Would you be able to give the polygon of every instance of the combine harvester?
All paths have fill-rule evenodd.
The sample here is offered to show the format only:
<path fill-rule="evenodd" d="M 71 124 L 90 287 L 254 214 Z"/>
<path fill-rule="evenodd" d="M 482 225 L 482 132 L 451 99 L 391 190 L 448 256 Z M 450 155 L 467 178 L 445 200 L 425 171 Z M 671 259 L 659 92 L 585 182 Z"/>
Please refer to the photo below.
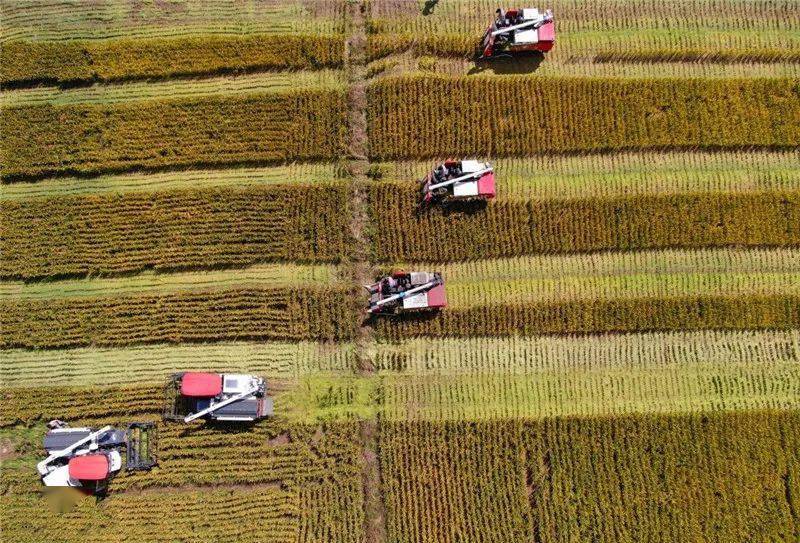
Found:
<path fill-rule="evenodd" d="M 369 306 L 365 312 L 374 315 L 396 315 L 413 312 L 424 311 L 435 311 L 447 306 L 444 282 L 439 272 L 395 272 L 378 280 L 375 284 L 364 286 L 370 293 Z"/>
<path fill-rule="evenodd" d="M 444 203 L 449 201 L 470 200 L 476 199 L 487 200 L 496 197 L 494 172 L 491 164 L 473 160 L 447 160 L 428 174 L 421 182 L 422 204 L 429 205 L 435 202 Z"/>
<path fill-rule="evenodd" d="M 478 60 L 489 60 L 513 58 L 515 55 L 534 52 L 545 53 L 552 49 L 555 39 L 555 28 L 553 16 L 550 10 L 541 13 L 535 8 L 525 8 L 521 9 L 496 10 L 496 20 L 487 29 L 481 41 L 480 46 L 482 53 Z"/>
<path fill-rule="evenodd" d="M 166 405 L 163 419 L 171 421 L 181 421 L 188 423 L 200 418 L 213 421 L 253 422 L 273 415 L 273 398 L 267 395 L 266 382 L 263 378 L 251 375 L 192 372 L 180 372 L 172 375 L 168 380 L 166 388 Z"/>
<path fill-rule="evenodd" d="M 156 445 L 156 431 L 153 423 L 130 423 L 125 432 L 108 425 L 98 430 L 86 427 L 72 428 L 62 421 L 54 420 L 47 425 L 49 429 L 44 439 L 44 447 L 49 456 L 37 464 L 37 469 L 45 485 L 57 487 L 76 487 L 92 494 L 101 495 L 106 492 L 110 480 L 122 467 L 121 449 L 126 448 L 126 459 L 125 466 L 127 471 L 148 470 L 157 464 L 154 453 Z"/>

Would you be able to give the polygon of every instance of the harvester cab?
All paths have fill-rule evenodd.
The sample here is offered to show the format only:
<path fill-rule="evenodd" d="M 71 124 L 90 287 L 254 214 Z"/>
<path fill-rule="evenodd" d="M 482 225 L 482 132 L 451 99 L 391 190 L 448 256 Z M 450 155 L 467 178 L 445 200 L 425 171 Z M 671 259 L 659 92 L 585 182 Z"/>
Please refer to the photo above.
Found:
<path fill-rule="evenodd" d="M 422 201 L 423 206 L 436 202 L 440 202 L 464 200 L 487 200 L 495 197 L 495 179 L 492 164 L 473 160 L 447 160 L 432 171 L 428 173 L 421 183 Z"/>
<path fill-rule="evenodd" d="M 369 306 L 366 311 L 370 314 L 382 315 L 392 315 L 420 311 L 433 311 L 441 309 L 447 305 L 444 281 L 440 273 L 436 272 L 395 272 L 380 279 L 375 284 L 364 286 L 370 293 Z"/>
<path fill-rule="evenodd" d="M 528 52 L 535 52 L 546 53 L 552 49 L 555 39 L 555 26 L 552 11 L 547 9 L 543 14 L 537 8 L 523 8 L 521 9 L 497 9 L 496 14 L 496 19 L 487 29 L 481 41 L 480 47 L 482 52 L 479 60 L 490 60 L 504 58 L 510 58 L 518 54 Z"/>
<path fill-rule="evenodd" d="M 181 421 L 187 423 L 200 418 L 217 421 L 251 422 L 273 415 L 273 398 L 267 395 L 266 381 L 262 378 L 253 375 L 194 372 L 180 372 L 172 375 L 168 380 L 166 388 L 166 405 L 164 413 L 164 420 Z"/>
<path fill-rule="evenodd" d="M 155 457 L 156 439 L 156 430 L 153 423 L 130 423 L 126 431 L 119 430 L 109 425 L 98 429 L 85 427 L 73 428 L 61 421 L 55 420 L 48 424 L 49 429 L 44 439 L 44 447 L 48 457 L 37 464 L 37 469 L 45 486 L 68 487 L 76 487 L 97 495 L 104 494 L 112 477 L 123 468 L 121 449 L 126 448 L 126 458 L 125 467 L 127 471 L 148 470 L 158 464 Z"/>

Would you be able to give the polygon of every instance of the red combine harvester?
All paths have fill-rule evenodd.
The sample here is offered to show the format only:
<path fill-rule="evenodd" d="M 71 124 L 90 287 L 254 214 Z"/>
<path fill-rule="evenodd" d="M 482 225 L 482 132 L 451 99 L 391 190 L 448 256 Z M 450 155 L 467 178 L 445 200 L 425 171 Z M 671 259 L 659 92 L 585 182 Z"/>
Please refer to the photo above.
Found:
<path fill-rule="evenodd" d="M 267 395 L 266 383 L 263 378 L 251 375 L 239 374 L 227 374 L 196 372 L 180 372 L 172 375 L 168 380 L 166 388 L 166 405 L 163 419 L 188 423 L 199 418 L 217 421 L 251 422 L 273 415 L 273 398 Z"/>
<path fill-rule="evenodd" d="M 393 315 L 418 311 L 432 311 L 440 309 L 447 305 L 444 282 L 440 274 L 436 272 L 395 272 L 390 275 L 382 278 L 372 285 L 365 286 L 370 294 L 370 299 L 367 313 Z"/>
<path fill-rule="evenodd" d="M 541 13 L 535 8 L 496 10 L 496 20 L 488 28 L 481 41 L 482 56 L 478 60 L 490 60 L 502 58 L 510 58 L 517 54 L 527 52 L 538 52 L 545 53 L 552 49 L 555 39 L 555 28 L 553 16 L 550 10 Z"/>
<path fill-rule="evenodd" d="M 422 180 L 422 204 L 429 204 L 435 201 L 442 202 L 452 200 L 490 199 L 495 197 L 495 179 L 492 164 L 472 160 L 448 160 L 437 167 Z"/>
<path fill-rule="evenodd" d="M 126 470 L 130 471 L 151 469 L 157 464 L 154 453 L 156 442 L 156 431 L 153 423 L 130 423 L 126 431 L 118 430 L 111 426 L 106 426 L 98 430 L 90 428 L 72 428 L 62 421 L 54 420 L 47 425 L 49 429 L 44 439 L 44 447 L 49 456 L 37 464 L 37 469 L 45 486 L 76 487 L 94 494 L 102 494 L 107 490 L 108 482 L 122 467 L 121 449 L 126 448 Z"/>

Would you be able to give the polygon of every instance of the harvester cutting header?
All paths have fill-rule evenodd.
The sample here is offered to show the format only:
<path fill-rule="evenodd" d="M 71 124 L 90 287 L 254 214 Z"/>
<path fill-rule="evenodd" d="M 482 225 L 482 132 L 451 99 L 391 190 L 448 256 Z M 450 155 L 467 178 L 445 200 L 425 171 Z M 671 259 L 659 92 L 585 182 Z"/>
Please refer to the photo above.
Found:
<path fill-rule="evenodd" d="M 550 9 L 541 14 L 537 8 L 524 8 L 520 9 L 497 9 L 496 14 L 496 19 L 487 29 L 481 41 L 482 54 L 479 60 L 491 60 L 501 58 L 510 58 L 516 54 L 527 52 L 536 52 L 545 53 L 552 49 L 555 39 L 555 28 L 553 16 Z"/>
<path fill-rule="evenodd" d="M 448 160 L 438 166 L 422 180 L 422 204 L 455 200 L 488 199 L 494 198 L 496 193 L 494 171 L 491 164 L 474 160 Z"/>

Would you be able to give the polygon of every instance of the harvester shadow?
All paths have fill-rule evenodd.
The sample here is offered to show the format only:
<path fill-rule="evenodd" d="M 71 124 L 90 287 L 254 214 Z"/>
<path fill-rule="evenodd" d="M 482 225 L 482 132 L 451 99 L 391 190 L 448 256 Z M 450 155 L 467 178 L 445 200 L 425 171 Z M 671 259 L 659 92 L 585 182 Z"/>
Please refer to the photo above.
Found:
<path fill-rule="evenodd" d="M 500 75 L 527 74 L 535 72 L 544 60 L 544 53 L 535 51 L 526 53 L 518 53 L 514 58 L 499 58 L 491 61 L 475 59 L 475 66 L 470 69 L 467 73 L 469 75 L 475 75 L 485 72 L 489 72 Z"/>

